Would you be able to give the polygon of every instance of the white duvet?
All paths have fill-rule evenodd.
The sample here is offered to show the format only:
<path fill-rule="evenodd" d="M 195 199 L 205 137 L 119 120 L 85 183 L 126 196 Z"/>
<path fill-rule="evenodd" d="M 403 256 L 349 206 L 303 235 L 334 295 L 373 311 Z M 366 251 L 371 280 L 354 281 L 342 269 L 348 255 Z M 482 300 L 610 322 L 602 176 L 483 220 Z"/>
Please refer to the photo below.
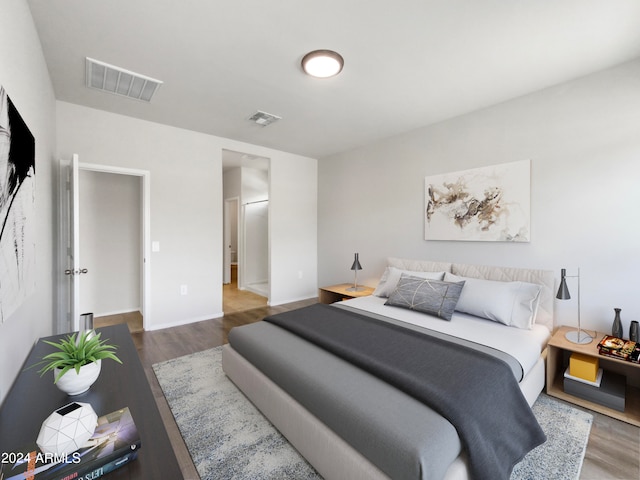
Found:
<path fill-rule="evenodd" d="M 450 322 L 424 313 L 402 308 L 383 305 L 388 300 L 384 297 L 366 296 L 345 301 L 340 304 L 365 311 L 393 318 L 399 321 L 441 332 L 450 335 L 494 348 L 510 355 L 518 361 L 523 369 L 523 376 L 527 375 L 537 362 L 550 337 L 550 332 L 545 326 L 534 324 L 531 330 L 519 329 L 463 313 L 455 312 Z"/>

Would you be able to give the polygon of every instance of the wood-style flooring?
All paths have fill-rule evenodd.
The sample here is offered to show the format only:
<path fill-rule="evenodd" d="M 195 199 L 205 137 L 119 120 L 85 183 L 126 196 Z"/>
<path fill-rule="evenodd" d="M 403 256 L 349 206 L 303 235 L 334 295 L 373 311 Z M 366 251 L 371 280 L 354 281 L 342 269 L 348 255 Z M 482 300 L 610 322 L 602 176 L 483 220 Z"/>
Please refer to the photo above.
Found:
<path fill-rule="evenodd" d="M 302 307 L 317 302 L 313 299 L 276 307 L 264 307 L 227 314 L 220 318 L 162 330 L 132 333 L 133 338 L 180 465 L 184 478 L 190 480 L 198 480 L 198 475 L 152 369 L 152 364 L 225 344 L 229 330 L 235 326 L 256 322 L 270 314 Z M 581 474 L 579 480 L 640 480 L 640 428 L 619 421 L 591 411 L 594 416 L 594 421 Z"/>
<path fill-rule="evenodd" d="M 130 332 L 138 332 L 143 331 L 143 318 L 141 312 L 137 311 L 129 312 L 120 314 L 97 317 L 94 318 L 94 328 L 98 328 L 111 325 L 122 324 L 127 324 Z"/>
<path fill-rule="evenodd" d="M 245 290 L 239 290 L 237 282 L 237 265 L 232 265 L 231 272 L 231 283 L 223 285 L 223 312 L 227 314 L 259 308 L 267 306 L 267 297 Z"/>

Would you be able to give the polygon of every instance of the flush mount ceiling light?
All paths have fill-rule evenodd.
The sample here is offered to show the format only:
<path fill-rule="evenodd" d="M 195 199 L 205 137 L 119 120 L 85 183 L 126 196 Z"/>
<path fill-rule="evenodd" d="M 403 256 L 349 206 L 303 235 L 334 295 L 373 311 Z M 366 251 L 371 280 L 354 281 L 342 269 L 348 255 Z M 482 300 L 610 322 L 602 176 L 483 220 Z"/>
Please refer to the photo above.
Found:
<path fill-rule="evenodd" d="M 336 52 L 329 50 L 316 50 L 306 54 L 303 58 L 301 64 L 304 71 L 309 75 L 319 78 L 326 78 L 334 76 L 341 72 L 344 64 L 344 60 L 342 56 Z"/>
<path fill-rule="evenodd" d="M 86 84 L 88 87 L 131 98 L 147 102 L 150 102 L 153 95 L 163 82 L 143 75 L 139 74 L 87 57 L 86 58 Z"/>

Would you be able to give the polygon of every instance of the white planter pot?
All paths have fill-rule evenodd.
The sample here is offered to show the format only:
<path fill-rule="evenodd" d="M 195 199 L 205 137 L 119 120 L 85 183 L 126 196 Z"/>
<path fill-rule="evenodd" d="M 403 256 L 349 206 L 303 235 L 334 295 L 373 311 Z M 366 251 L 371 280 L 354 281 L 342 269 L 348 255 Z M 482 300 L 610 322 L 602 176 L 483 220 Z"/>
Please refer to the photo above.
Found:
<path fill-rule="evenodd" d="M 61 390 L 69 395 L 77 395 L 86 392 L 97 379 L 101 370 L 101 360 L 87 364 L 81 367 L 78 374 L 75 369 L 70 370 L 66 373 L 57 381 L 56 386 Z M 53 372 L 55 379 L 61 371 L 57 367 Z"/>

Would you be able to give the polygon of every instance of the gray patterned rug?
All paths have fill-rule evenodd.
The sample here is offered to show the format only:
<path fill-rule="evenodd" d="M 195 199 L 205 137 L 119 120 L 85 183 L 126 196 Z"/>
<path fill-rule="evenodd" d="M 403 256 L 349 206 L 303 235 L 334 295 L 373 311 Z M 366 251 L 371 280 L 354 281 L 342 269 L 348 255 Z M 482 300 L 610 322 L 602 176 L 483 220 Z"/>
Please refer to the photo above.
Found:
<path fill-rule="evenodd" d="M 221 348 L 219 347 L 153 365 L 154 370 L 201 479 L 257 479 L 300 480 L 321 478 L 315 471 L 227 378 L 221 368 Z M 591 427 L 593 416 L 542 394 L 533 406 L 534 413 L 548 438 L 547 442 L 530 452 L 514 469 L 511 480 L 567 480 L 578 479 Z"/>

